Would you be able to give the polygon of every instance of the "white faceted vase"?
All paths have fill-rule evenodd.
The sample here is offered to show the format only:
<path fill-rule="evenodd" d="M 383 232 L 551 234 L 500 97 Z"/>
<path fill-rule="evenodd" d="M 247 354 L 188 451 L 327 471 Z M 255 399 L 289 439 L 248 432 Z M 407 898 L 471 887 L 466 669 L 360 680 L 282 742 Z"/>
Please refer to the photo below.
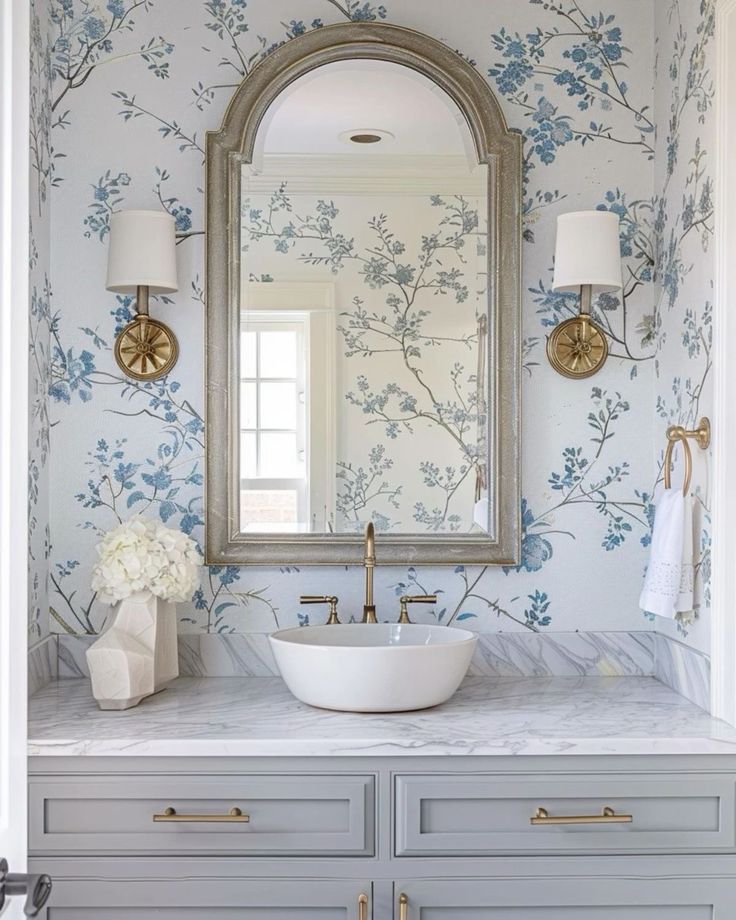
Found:
<path fill-rule="evenodd" d="M 92 694 L 102 710 L 123 710 L 134 707 L 144 698 L 161 690 L 179 675 L 176 612 L 175 604 L 156 597 L 148 591 L 141 591 L 119 602 L 112 625 L 86 652 L 92 685 Z"/>

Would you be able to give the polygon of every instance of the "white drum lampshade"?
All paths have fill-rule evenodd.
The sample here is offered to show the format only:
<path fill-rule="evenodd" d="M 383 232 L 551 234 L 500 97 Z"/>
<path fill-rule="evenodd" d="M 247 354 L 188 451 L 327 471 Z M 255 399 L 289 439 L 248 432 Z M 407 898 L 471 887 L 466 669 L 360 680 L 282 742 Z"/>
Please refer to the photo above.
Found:
<path fill-rule="evenodd" d="M 110 234 L 106 288 L 110 291 L 124 294 L 135 293 L 138 287 L 148 287 L 162 293 L 172 293 L 178 290 L 176 259 L 175 219 L 163 210 L 125 210 L 113 213 L 110 220 Z"/>
<path fill-rule="evenodd" d="M 622 289 L 622 275 L 620 245 L 620 218 L 610 211 L 583 211 L 559 215 L 558 219 L 553 291 L 578 293 L 582 286 L 590 285 L 594 294 Z"/>

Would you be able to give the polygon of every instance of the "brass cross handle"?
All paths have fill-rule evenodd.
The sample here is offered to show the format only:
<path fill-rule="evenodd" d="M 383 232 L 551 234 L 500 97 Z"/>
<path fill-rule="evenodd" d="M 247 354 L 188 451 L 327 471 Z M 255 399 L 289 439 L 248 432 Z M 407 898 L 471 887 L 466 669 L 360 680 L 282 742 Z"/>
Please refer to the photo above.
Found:
<path fill-rule="evenodd" d="M 400 597 L 400 613 L 398 623 L 403 624 L 409 624 L 412 622 L 409 617 L 408 612 L 408 604 L 420 603 L 433 604 L 437 602 L 437 595 L 421 595 L 409 596 L 405 595 Z"/>
<path fill-rule="evenodd" d="M 336 596 L 301 595 L 300 600 L 301 604 L 329 604 L 329 615 L 325 625 L 339 625 L 340 621 L 338 617 L 337 607 L 339 598 Z"/>

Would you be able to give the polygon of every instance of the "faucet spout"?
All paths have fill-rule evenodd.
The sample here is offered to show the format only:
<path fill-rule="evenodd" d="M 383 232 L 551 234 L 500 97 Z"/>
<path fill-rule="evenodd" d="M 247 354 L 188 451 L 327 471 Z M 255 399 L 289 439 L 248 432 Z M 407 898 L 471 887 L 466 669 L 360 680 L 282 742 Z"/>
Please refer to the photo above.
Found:
<path fill-rule="evenodd" d="M 376 610 L 374 599 L 374 571 L 376 563 L 375 552 L 375 537 L 374 526 L 372 522 L 368 522 L 365 529 L 365 545 L 364 558 L 365 580 L 365 599 L 362 622 L 365 623 L 377 623 Z"/>

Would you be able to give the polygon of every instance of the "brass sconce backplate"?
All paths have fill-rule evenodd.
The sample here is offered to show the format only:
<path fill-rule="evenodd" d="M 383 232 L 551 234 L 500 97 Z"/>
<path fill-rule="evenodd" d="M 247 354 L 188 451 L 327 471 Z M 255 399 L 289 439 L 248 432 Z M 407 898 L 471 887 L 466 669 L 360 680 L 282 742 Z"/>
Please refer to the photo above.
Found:
<path fill-rule="evenodd" d="M 602 367 L 608 356 L 608 344 L 604 332 L 586 314 L 583 313 L 559 324 L 548 338 L 547 345 L 547 353 L 550 363 L 557 372 L 569 378 L 578 379 L 592 376 Z"/>
<path fill-rule="evenodd" d="M 117 363 L 127 376 L 140 380 L 152 380 L 163 376 L 170 371 L 178 359 L 178 345 L 175 335 L 168 326 L 146 315 L 138 314 L 133 321 L 124 328 L 116 339 L 114 352 Z"/>

